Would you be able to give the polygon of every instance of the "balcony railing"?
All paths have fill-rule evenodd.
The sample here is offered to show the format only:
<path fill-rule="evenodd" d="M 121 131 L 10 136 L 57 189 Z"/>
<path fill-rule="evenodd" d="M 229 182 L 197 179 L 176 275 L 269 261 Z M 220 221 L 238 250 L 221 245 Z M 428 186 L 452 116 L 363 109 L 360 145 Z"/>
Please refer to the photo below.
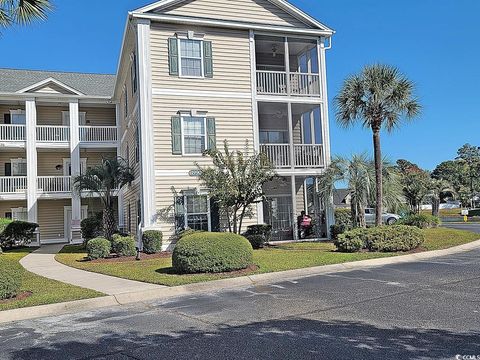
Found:
<path fill-rule="evenodd" d="M 7 124 L 1 124 L 0 127 L 0 141 L 25 141 L 25 125 Z"/>
<path fill-rule="evenodd" d="M 294 157 L 295 161 L 294 166 L 297 168 L 315 168 L 324 167 L 323 146 L 318 144 L 294 144 Z M 260 144 L 260 151 L 265 154 L 268 160 L 272 163 L 275 168 L 291 168 L 291 161 L 290 144 Z"/>
<path fill-rule="evenodd" d="M 38 125 L 36 129 L 36 134 L 37 138 L 36 138 L 38 142 L 70 142 L 70 126 L 58 126 L 42 125 Z"/>
<path fill-rule="evenodd" d="M 319 74 L 309 73 L 291 73 L 288 77 L 286 72 L 278 71 L 257 71 L 257 93 L 261 95 L 282 95 L 305 96 L 320 96 L 320 79 Z"/>
<path fill-rule="evenodd" d="M 117 141 L 117 126 L 80 126 L 80 142 L 113 142 Z"/>
<path fill-rule="evenodd" d="M 16 193 L 22 193 L 26 192 L 27 186 L 27 177 L 25 176 L 10 176 L 6 177 L 0 177 L 0 193 L 4 194 L 9 193 L 7 194 Z"/>
<path fill-rule="evenodd" d="M 45 192 L 54 193 L 67 192 L 71 192 L 72 187 L 71 182 L 71 176 L 39 176 L 37 179 L 37 188 L 39 192 L 47 193 Z"/>

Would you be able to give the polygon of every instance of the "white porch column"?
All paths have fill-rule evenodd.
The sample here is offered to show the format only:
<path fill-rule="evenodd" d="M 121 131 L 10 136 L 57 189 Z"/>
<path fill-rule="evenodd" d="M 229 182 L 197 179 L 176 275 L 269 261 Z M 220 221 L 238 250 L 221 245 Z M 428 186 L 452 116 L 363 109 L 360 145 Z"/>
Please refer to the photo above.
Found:
<path fill-rule="evenodd" d="M 137 28 L 137 52 L 138 66 L 137 66 L 139 85 L 138 89 L 139 93 L 139 109 L 140 143 L 141 189 L 141 230 L 157 227 L 156 220 L 155 189 L 154 155 L 153 140 L 153 125 L 152 102 L 151 68 L 150 59 L 150 20 L 140 19 L 136 22 Z M 142 246 L 140 240 L 138 245 Z"/>
<path fill-rule="evenodd" d="M 118 216 L 119 228 L 123 230 L 125 228 L 124 205 L 124 198 L 123 189 L 119 189 L 117 198 Z M 122 157 L 121 149 L 122 141 L 122 131 L 120 121 L 120 106 L 117 102 L 116 107 L 116 115 L 117 137 L 117 157 Z"/>
<path fill-rule="evenodd" d="M 329 118 L 328 97 L 326 73 L 326 57 L 325 38 L 319 38 L 317 41 L 317 46 L 319 66 L 319 70 L 321 82 L 321 90 L 322 102 L 321 111 L 323 135 L 323 146 L 325 161 L 325 165 L 329 166 L 331 162 L 331 155 L 329 129 Z M 327 231 L 327 237 L 331 238 L 330 227 L 335 223 L 333 202 L 333 198 L 325 199 L 325 215 Z"/>
<path fill-rule="evenodd" d="M 295 170 L 295 151 L 294 147 L 293 124 L 293 119 L 292 104 L 288 102 L 288 122 L 289 132 L 290 164 L 290 168 L 292 173 L 291 178 L 292 213 L 293 235 L 294 240 L 298 240 L 297 208 L 296 210 L 296 187 L 295 174 L 294 176 Z"/>
<path fill-rule="evenodd" d="M 296 192 L 296 182 L 295 175 L 291 175 L 291 184 L 292 204 L 293 225 L 293 238 L 294 240 L 298 240 L 298 232 L 297 215 Z"/>
<path fill-rule="evenodd" d="M 81 167 L 80 162 L 80 151 L 79 128 L 79 105 L 78 100 L 69 102 L 70 139 L 71 174 L 72 180 L 77 176 L 80 175 L 80 171 Z M 80 225 L 81 221 L 81 197 L 74 189 L 72 192 L 72 210 L 71 233 L 71 242 L 77 242 L 81 241 L 81 229 Z"/>
<path fill-rule="evenodd" d="M 37 116 L 35 99 L 29 99 L 25 101 L 26 123 L 26 149 L 27 171 L 27 199 L 28 221 L 36 223 L 38 221 L 37 216 L 37 160 L 36 137 L 36 130 Z"/>

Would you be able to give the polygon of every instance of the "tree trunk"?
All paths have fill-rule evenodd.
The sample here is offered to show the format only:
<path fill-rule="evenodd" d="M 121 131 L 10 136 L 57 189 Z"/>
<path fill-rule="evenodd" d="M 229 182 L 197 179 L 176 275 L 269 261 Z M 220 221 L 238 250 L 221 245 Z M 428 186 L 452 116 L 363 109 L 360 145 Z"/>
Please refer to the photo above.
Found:
<path fill-rule="evenodd" d="M 440 198 L 438 198 L 434 197 L 433 199 L 432 197 L 432 215 L 437 217 L 439 216 Z"/>
<path fill-rule="evenodd" d="M 115 233 L 116 229 L 116 223 L 114 213 L 114 209 L 111 207 L 105 207 L 103 211 L 103 225 L 104 235 L 108 240 L 112 240 L 113 234 Z"/>
<path fill-rule="evenodd" d="M 382 217 L 383 183 L 383 168 L 381 151 L 380 136 L 380 129 L 373 129 L 374 160 L 375 164 L 376 190 L 376 217 L 375 226 L 382 226 Z"/>

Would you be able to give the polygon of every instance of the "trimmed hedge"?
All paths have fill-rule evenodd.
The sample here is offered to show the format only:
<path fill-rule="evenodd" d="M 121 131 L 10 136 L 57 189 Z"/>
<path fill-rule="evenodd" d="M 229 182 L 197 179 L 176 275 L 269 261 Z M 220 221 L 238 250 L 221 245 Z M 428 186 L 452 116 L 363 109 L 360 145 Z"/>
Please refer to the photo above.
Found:
<path fill-rule="evenodd" d="M 10 299 L 18 295 L 22 282 L 24 271 L 23 267 L 17 262 L 12 260 L 6 259 L 0 259 L 0 300 Z"/>
<path fill-rule="evenodd" d="M 331 236 L 334 241 L 338 240 L 338 236 L 352 229 L 353 225 L 351 217 L 351 210 L 346 208 L 339 208 L 334 210 L 335 218 L 335 224 L 330 227 L 331 232 Z"/>
<path fill-rule="evenodd" d="M 113 252 L 119 256 L 136 256 L 136 244 L 135 240 L 133 236 L 123 236 L 119 234 L 114 234 L 112 238 L 112 242 L 111 244 Z"/>
<path fill-rule="evenodd" d="M 89 260 L 93 260 L 102 258 L 106 258 L 110 255 L 111 251 L 111 242 L 103 237 L 97 237 L 99 238 L 92 239 L 88 241 L 86 246 L 87 252 L 87 257 Z"/>
<path fill-rule="evenodd" d="M 412 214 L 414 215 L 409 215 L 399 220 L 397 223 L 398 224 L 413 226 L 417 227 L 421 229 L 438 227 L 442 223 L 438 217 L 427 214 Z"/>
<path fill-rule="evenodd" d="M 265 224 L 259 224 L 255 225 L 251 225 L 247 227 L 247 231 L 243 234 L 251 244 L 254 249 L 259 249 L 264 247 L 265 243 L 271 242 L 272 234 L 272 226 Z"/>
<path fill-rule="evenodd" d="M 147 254 L 154 254 L 160 252 L 162 248 L 162 244 L 163 234 L 161 231 L 155 230 L 148 230 L 143 233 L 142 238 L 143 248 L 143 252 Z"/>
<path fill-rule="evenodd" d="M 177 243 L 172 256 L 173 267 L 176 273 L 182 274 L 193 273 L 214 273 L 238 270 L 247 268 L 253 261 L 253 249 L 250 243 L 245 237 L 231 233 L 221 233 L 201 232 L 182 237 Z"/>
<path fill-rule="evenodd" d="M 3 232 L 0 236 L 0 246 L 10 248 L 16 246 L 22 246 L 30 244 L 34 236 L 35 232 L 39 225 L 35 223 L 26 222 L 22 221 L 13 221 L 7 224 Z"/>
<path fill-rule="evenodd" d="M 344 234 L 339 235 L 338 240 L 334 242 L 339 252 L 356 252 L 365 249 L 378 252 L 387 252 L 408 251 L 416 248 L 422 244 L 425 240 L 424 235 L 417 227 L 402 225 L 395 225 L 391 226 L 386 226 L 367 228 L 360 228 L 345 232 Z"/>

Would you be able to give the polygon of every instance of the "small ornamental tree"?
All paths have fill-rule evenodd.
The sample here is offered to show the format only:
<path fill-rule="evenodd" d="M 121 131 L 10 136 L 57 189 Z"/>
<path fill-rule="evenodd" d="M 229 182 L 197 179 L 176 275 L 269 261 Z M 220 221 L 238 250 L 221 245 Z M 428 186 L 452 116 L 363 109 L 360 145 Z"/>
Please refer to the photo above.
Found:
<path fill-rule="evenodd" d="M 206 167 L 202 167 L 196 164 L 199 171 L 199 178 L 209 190 L 210 197 L 216 202 L 219 208 L 227 220 L 229 232 L 240 234 L 242 230 L 242 226 L 245 216 L 251 212 L 251 206 L 264 200 L 263 185 L 268 182 L 274 179 L 276 175 L 272 165 L 266 158 L 264 154 L 258 153 L 249 153 L 249 146 L 247 141 L 243 151 L 231 151 L 226 140 L 224 144 L 223 152 L 216 149 L 207 150 L 206 154 L 213 160 L 213 166 Z"/>

